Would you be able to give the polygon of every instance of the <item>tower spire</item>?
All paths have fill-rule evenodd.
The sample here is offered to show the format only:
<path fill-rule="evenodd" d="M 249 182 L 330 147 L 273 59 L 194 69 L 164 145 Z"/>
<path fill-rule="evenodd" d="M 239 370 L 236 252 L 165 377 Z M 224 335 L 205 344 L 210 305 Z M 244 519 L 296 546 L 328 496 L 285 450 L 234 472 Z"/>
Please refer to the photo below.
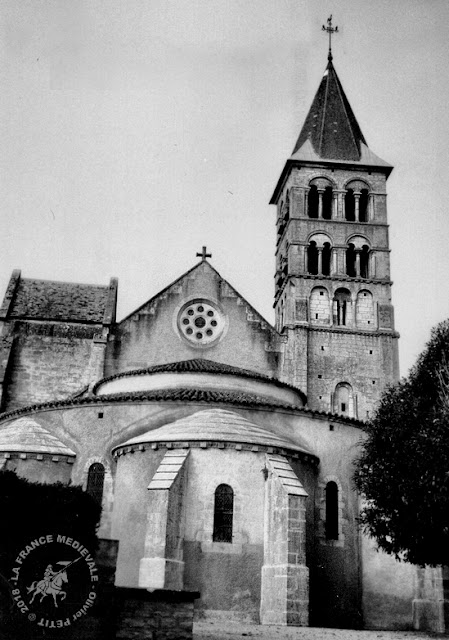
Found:
<path fill-rule="evenodd" d="M 331 62 L 333 58 L 332 53 L 331 42 L 332 34 L 338 32 L 338 26 L 332 27 L 332 13 L 327 20 L 327 28 L 324 24 L 321 29 L 329 34 L 329 47 L 328 58 L 329 62 Z"/>

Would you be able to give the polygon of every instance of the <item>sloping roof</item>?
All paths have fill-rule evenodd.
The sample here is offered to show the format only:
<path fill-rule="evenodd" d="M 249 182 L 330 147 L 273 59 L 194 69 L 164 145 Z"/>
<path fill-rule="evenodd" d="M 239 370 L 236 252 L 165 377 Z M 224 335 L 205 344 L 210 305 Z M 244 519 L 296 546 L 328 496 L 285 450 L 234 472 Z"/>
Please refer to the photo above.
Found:
<path fill-rule="evenodd" d="M 58 455 L 75 456 L 76 454 L 56 437 L 30 417 L 23 417 L 12 422 L 4 427 L 0 428 L 0 451 L 7 452 L 36 453 Z"/>
<path fill-rule="evenodd" d="M 300 389 L 277 379 L 260 373 L 221 363 L 203 358 L 196 358 L 187 360 L 152 366 L 147 368 L 122 372 L 103 379 L 97 382 L 91 391 L 95 394 L 98 387 L 110 381 L 125 377 L 133 377 L 137 375 L 145 375 L 155 373 L 168 372 L 187 373 L 191 372 L 200 373 L 210 373 L 220 375 L 233 375 L 269 383 L 282 387 L 293 389 L 299 394 L 303 402 L 306 403 L 306 397 Z"/>
<path fill-rule="evenodd" d="M 167 490 L 171 488 L 178 477 L 184 466 L 187 458 L 190 452 L 184 449 L 182 450 L 167 451 L 148 487 L 148 490 L 158 490 L 162 489 Z"/>
<path fill-rule="evenodd" d="M 383 160 L 372 151 L 362 142 L 360 144 L 360 160 L 351 161 L 351 165 L 373 166 L 378 167 L 392 168 L 392 165 Z M 310 139 L 307 139 L 301 147 L 289 159 L 297 161 L 318 162 L 322 159 L 315 150 L 312 145 Z M 333 164 L 346 163 L 348 162 L 344 160 L 332 159 Z"/>
<path fill-rule="evenodd" d="M 107 286 L 102 286 L 29 279 L 20 279 L 15 298 L 10 309 L 9 317 L 20 318 L 87 321 L 98 323 L 102 322 L 106 307 L 109 289 Z"/>
<path fill-rule="evenodd" d="M 330 58 L 320 84 L 291 155 L 287 160 L 269 203 L 276 204 L 283 187 L 284 182 L 293 166 L 305 163 L 323 163 L 337 165 L 343 164 L 347 166 L 375 168 L 389 175 L 393 168 L 390 164 L 384 161 L 369 149 L 363 134 L 337 75 L 331 59 Z"/>
<path fill-rule="evenodd" d="M 137 436 L 114 448 L 115 449 L 139 444 L 163 442 L 208 441 L 252 444 L 291 450 L 311 455 L 311 453 L 307 448 L 258 426 L 235 412 L 221 409 L 209 409 L 197 412 L 187 417 Z"/>
<path fill-rule="evenodd" d="M 111 279 L 109 285 L 95 285 L 34 279 L 22 278 L 19 270 L 15 270 L 12 275 L 0 311 L 0 317 L 42 320 L 55 320 L 59 321 L 109 324 L 115 320 L 115 310 L 117 290 L 117 279 Z"/>
<path fill-rule="evenodd" d="M 360 149 L 361 143 L 367 144 L 338 77 L 331 60 L 329 61 L 322 79 L 293 151 L 293 155 L 309 139 L 317 155 L 323 159 L 333 159 L 351 161 L 360 161 L 361 150 Z"/>

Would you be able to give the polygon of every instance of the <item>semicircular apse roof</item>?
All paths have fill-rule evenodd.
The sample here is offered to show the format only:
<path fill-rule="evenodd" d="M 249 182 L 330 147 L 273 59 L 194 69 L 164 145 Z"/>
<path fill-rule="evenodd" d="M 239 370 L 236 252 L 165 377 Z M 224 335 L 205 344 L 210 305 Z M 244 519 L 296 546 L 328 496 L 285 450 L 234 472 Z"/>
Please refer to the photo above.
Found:
<path fill-rule="evenodd" d="M 304 445 L 296 443 L 284 436 L 280 436 L 251 422 L 236 412 L 219 409 L 209 409 L 198 412 L 156 429 L 151 430 L 133 438 L 115 447 L 114 450 L 150 443 L 171 442 L 207 441 L 248 444 L 288 450 L 309 455 L 315 455 Z"/>
<path fill-rule="evenodd" d="M 23 417 L 12 422 L 0 428 L 0 452 L 11 452 L 30 453 L 75 456 L 75 452 L 70 449 L 55 436 L 30 417 Z"/>

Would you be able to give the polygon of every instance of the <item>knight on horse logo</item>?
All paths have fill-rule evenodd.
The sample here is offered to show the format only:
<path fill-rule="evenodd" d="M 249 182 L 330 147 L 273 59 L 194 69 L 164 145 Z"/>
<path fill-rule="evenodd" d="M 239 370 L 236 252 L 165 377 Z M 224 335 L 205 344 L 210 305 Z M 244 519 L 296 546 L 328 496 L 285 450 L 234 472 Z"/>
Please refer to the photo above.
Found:
<path fill-rule="evenodd" d="M 80 556 L 73 561 L 60 561 L 55 564 L 62 567 L 57 571 L 53 571 L 53 567 L 50 563 L 45 570 L 43 579 L 39 581 L 34 581 L 27 589 L 27 594 L 34 593 L 29 603 L 32 604 L 36 596 L 41 595 L 40 603 L 48 595 L 53 595 L 54 605 L 57 609 L 58 605 L 57 599 L 58 595 L 62 601 L 67 597 L 67 593 L 62 588 L 62 584 L 68 582 L 67 572 L 67 568 L 72 565 L 80 559 Z"/>
<path fill-rule="evenodd" d="M 96 588 L 98 580 L 97 568 L 91 553 L 83 544 L 68 536 L 48 534 L 31 541 L 17 556 L 10 581 L 13 587 L 11 592 L 18 609 L 28 617 L 29 621 L 46 628 L 58 628 L 68 626 L 81 617 L 87 615 L 96 600 Z"/>

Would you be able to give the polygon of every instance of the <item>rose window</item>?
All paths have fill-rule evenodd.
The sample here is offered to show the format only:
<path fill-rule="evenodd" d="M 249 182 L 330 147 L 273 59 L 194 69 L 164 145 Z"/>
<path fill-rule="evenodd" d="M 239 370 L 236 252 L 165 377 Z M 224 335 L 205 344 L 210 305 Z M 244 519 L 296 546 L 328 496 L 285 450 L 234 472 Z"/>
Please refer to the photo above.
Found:
<path fill-rule="evenodd" d="M 178 327 L 182 335 L 190 341 L 198 345 L 206 345 L 212 343 L 219 337 L 223 330 L 225 322 L 222 313 L 215 304 L 201 300 L 188 302 L 181 310 L 178 316 Z"/>

